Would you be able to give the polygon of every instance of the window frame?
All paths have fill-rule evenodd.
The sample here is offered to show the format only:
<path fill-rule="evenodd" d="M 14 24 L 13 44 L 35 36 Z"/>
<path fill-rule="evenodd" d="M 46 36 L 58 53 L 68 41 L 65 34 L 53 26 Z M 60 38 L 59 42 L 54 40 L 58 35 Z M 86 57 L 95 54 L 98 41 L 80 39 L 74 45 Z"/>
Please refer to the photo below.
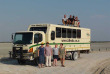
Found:
<path fill-rule="evenodd" d="M 56 40 L 55 39 L 55 31 L 51 31 L 51 40 Z M 54 38 L 52 39 L 52 32 L 54 32 Z"/>
<path fill-rule="evenodd" d="M 77 29 L 72 29 L 72 38 L 77 38 Z M 74 31 L 76 31 L 75 34 L 74 36 Z"/>
<path fill-rule="evenodd" d="M 63 32 L 61 37 L 63 38 L 68 38 L 67 37 L 67 28 L 63 28 L 62 29 L 62 33 L 63 31 L 63 29 L 65 29 L 65 37 L 63 36 Z"/>
<path fill-rule="evenodd" d="M 62 34 L 62 28 L 59 28 L 61 27 L 56 27 L 56 38 L 61 38 Z M 58 28 L 60 29 L 60 33 L 61 34 L 57 33 L 58 29 L 57 31 Z M 61 36 L 58 36 L 59 35 Z"/>
<path fill-rule="evenodd" d="M 77 29 L 77 38 L 81 38 L 81 29 Z"/>
<path fill-rule="evenodd" d="M 72 34 L 71 36 L 72 32 L 72 29 L 67 28 L 67 32 L 66 31 L 67 35 L 66 33 L 67 37 L 66 35 L 67 38 L 72 38 Z M 70 31 L 70 33 L 68 33 L 69 29 Z M 69 35 L 70 35 L 70 36 L 69 37 Z"/>
<path fill-rule="evenodd" d="M 38 43 L 42 41 L 43 41 L 43 36 L 41 33 L 37 33 L 35 34 L 34 33 L 34 43 Z M 38 34 L 42 36 L 37 38 L 39 39 L 38 40 L 38 42 L 35 42 L 36 41 L 37 41 L 36 39 L 35 41 L 35 35 L 38 35 Z M 39 38 L 42 38 L 41 41 Z"/>

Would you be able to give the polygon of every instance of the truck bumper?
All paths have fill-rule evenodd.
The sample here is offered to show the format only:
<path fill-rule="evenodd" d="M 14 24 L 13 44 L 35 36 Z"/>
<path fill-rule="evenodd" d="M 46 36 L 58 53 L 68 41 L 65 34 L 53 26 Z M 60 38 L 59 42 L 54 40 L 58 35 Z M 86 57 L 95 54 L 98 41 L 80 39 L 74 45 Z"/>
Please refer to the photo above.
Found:
<path fill-rule="evenodd" d="M 29 53 L 28 50 L 23 50 L 22 47 L 13 47 L 13 51 L 11 52 L 10 50 L 9 54 L 12 55 L 13 60 L 14 59 L 19 59 L 30 60 L 34 60 L 34 54 L 33 53 Z"/>

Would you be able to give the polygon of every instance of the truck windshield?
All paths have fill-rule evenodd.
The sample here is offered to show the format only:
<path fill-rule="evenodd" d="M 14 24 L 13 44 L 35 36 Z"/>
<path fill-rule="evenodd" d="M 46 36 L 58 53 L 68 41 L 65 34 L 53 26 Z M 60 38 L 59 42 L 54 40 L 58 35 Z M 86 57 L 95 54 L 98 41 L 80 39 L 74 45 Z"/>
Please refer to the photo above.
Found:
<path fill-rule="evenodd" d="M 31 26 L 30 31 L 43 31 L 45 34 L 47 30 L 47 27 L 32 27 Z"/>
<path fill-rule="evenodd" d="M 32 44 L 32 41 L 33 33 L 16 33 L 14 39 L 14 44 Z"/>

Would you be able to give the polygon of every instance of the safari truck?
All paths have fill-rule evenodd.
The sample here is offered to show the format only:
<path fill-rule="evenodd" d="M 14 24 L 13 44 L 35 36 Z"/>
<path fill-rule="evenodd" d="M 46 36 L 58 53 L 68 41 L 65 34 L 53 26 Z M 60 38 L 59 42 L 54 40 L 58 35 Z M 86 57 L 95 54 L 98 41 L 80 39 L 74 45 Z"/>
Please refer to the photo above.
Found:
<path fill-rule="evenodd" d="M 90 44 L 91 40 L 90 33 L 91 35 L 90 30 L 91 29 L 85 28 L 75 27 L 62 25 L 50 24 L 31 24 L 33 25 L 29 25 L 28 30 L 29 31 L 25 31 L 17 32 L 15 33 L 13 37 L 12 35 L 13 42 L 12 57 L 16 59 L 17 59 L 19 64 L 24 64 L 27 60 L 31 60 L 35 62 L 37 64 L 38 57 L 37 54 L 38 47 L 40 46 L 41 42 L 44 42 L 44 45 L 46 42 L 50 42 L 49 43 L 52 48 L 56 45 L 54 44 L 58 44 L 58 48 L 60 44 L 60 43 L 64 43 L 63 44 L 66 50 L 67 54 L 66 53 L 66 58 L 69 58 L 73 60 L 79 59 L 78 58 L 80 54 L 80 52 L 86 52 L 84 51 L 89 52 L 90 50 Z"/>

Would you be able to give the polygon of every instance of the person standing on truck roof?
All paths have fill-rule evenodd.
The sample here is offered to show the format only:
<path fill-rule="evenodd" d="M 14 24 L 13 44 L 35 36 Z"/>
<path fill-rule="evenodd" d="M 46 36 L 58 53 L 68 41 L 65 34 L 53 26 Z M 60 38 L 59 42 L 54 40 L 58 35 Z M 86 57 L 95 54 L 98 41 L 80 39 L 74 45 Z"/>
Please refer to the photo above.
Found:
<path fill-rule="evenodd" d="M 53 49 L 53 57 L 54 61 L 53 62 L 53 67 L 55 65 L 56 66 L 57 65 L 58 55 L 58 50 L 59 52 L 58 45 L 56 43 L 55 46 Z"/>
<path fill-rule="evenodd" d="M 61 66 L 64 67 L 65 67 L 64 64 L 66 52 L 65 47 L 64 49 L 62 42 L 60 45 L 59 51 L 59 55 L 61 62 Z"/>
<path fill-rule="evenodd" d="M 46 58 L 46 67 L 49 67 L 47 66 L 51 67 L 51 62 L 52 50 L 51 46 L 49 46 L 49 42 L 47 42 L 45 47 L 45 51 L 44 51 Z"/>
<path fill-rule="evenodd" d="M 66 25 L 68 24 L 68 19 L 67 19 L 65 14 L 63 20 L 62 18 L 62 22 L 65 26 Z"/>
<path fill-rule="evenodd" d="M 44 60 L 44 51 L 45 47 L 44 49 L 44 43 L 42 41 L 40 48 L 39 46 L 38 51 L 39 63 L 39 69 L 40 67 L 43 68 Z"/>

